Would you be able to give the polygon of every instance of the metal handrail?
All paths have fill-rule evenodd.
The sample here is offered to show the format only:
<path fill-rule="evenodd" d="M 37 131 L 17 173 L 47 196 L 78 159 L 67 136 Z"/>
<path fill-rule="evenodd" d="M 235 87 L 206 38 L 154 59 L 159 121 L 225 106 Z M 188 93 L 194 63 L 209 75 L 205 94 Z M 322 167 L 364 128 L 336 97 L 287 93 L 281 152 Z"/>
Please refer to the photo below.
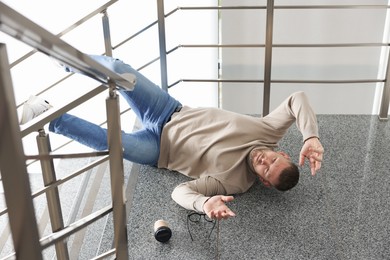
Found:
<path fill-rule="evenodd" d="M 333 48 L 340 47 L 338 48 L 353 47 L 386 47 L 390 46 L 390 43 L 336 43 L 318 44 L 312 43 L 314 44 L 273 44 L 272 46 L 276 48 Z M 266 44 L 179 44 L 171 49 L 166 53 L 168 54 L 177 50 L 181 48 L 264 48 Z"/>
<path fill-rule="evenodd" d="M 292 83 L 315 84 L 345 84 L 368 83 L 382 83 L 386 82 L 386 79 L 372 79 L 350 80 L 276 80 L 278 79 L 272 80 L 271 78 L 271 83 Z M 185 82 L 191 82 L 224 83 L 264 83 L 264 80 L 258 79 L 249 80 L 247 79 L 179 79 L 173 83 L 168 86 L 168 88 L 170 88 L 180 83 Z"/>
<path fill-rule="evenodd" d="M 275 5 L 273 9 L 383 9 L 390 8 L 390 5 Z M 250 6 L 206 6 L 178 7 L 169 13 L 170 14 L 180 10 L 240 10 L 263 9 L 267 9 L 267 5 L 254 5 Z"/>
<path fill-rule="evenodd" d="M 15 38 L 20 40 L 42 52 L 58 60 L 59 61 L 72 67 L 86 75 L 95 79 L 104 84 L 109 85 L 109 81 L 113 81 L 117 86 L 128 90 L 132 90 L 135 84 L 135 77 L 130 81 L 102 65 L 83 53 L 74 48 L 67 43 L 51 33 L 25 17 L 3 3 L 0 1 L 0 30 Z"/>
<path fill-rule="evenodd" d="M 132 79 L 125 79 L 120 75 L 100 64 L 63 41 L 43 28 L 39 26 L 17 12 L 0 2 L 0 30 L 42 52 L 72 67 L 77 71 L 101 82 L 109 87 L 109 97 L 106 101 L 109 133 L 108 139 L 111 181 L 112 205 L 109 209 L 100 210 L 98 214 L 93 214 L 64 228 L 62 219 L 61 208 L 56 205 L 49 206 L 49 213 L 53 214 L 52 225 L 53 233 L 41 241 L 40 245 L 29 245 L 18 237 L 14 237 L 14 241 L 21 245 L 16 250 L 16 255 L 26 255 L 31 247 L 35 247 L 34 252 L 37 259 L 41 258 L 38 252 L 42 249 L 55 243 L 57 254 L 61 259 L 69 258 L 65 241 L 61 242 L 65 237 L 70 235 L 109 212 L 113 211 L 115 232 L 114 242 L 118 258 L 127 258 L 127 242 L 125 216 L 125 203 L 119 187 L 123 185 L 123 151 L 121 150 L 119 112 L 118 98 L 115 91 L 116 86 L 127 90 L 133 90 L 136 80 L 134 74 Z M 45 164 L 42 168 L 46 187 L 51 187 L 44 191 L 49 196 L 47 200 L 59 205 L 59 200 L 57 186 L 60 184 L 56 180 L 52 159 L 57 156 L 50 155 L 51 149 L 47 135 L 42 130 L 39 136 L 41 140 L 37 140 L 40 153 L 44 153 L 39 156 L 28 156 L 24 159 L 44 159 Z M 34 120 L 25 126 L 21 127 L 22 138 L 29 133 L 40 129 L 42 125 L 106 89 L 101 86 L 89 92 L 80 98 L 55 111 L 44 118 Z M 5 183 L 11 184 L 12 180 L 24 175 L 22 169 L 18 172 L 16 177 L 11 178 L 7 163 Z M 36 244 L 36 225 L 31 217 L 32 226 L 30 231 L 34 233 L 30 238 Z M 109 37 L 108 20 L 103 25 L 105 36 Z M 29 204 L 33 197 L 19 196 L 17 200 L 25 198 Z M 14 206 L 10 207 L 11 217 L 16 213 Z M 20 220 L 11 221 L 11 227 L 15 227 Z M 21 158 L 21 150 L 14 154 Z M 26 211 L 26 216 L 32 213 L 31 209 Z M 94 155 L 104 155 L 108 152 L 101 152 Z M 28 181 L 24 178 L 23 185 L 27 185 Z M 11 196 L 6 191 L 6 200 Z M 16 114 L 12 114 L 14 123 Z M 72 155 L 72 157 L 81 155 Z M 56 222 L 53 227 L 53 221 Z M 8 71 L 10 68 L 8 63 Z"/>
<path fill-rule="evenodd" d="M 111 0 L 105 4 L 97 8 L 97 9 L 80 19 L 76 22 L 66 28 L 62 31 L 60 33 L 56 34 L 57 37 L 61 37 L 65 35 L 69 32 L 76 28 L 97 14 L 102 12 L 112 5 L 118 1 L 119 0 Z M 37 50 L 32 50 L 15 61 L 10 64 L 11 68 L 15 66 L 37 52 Z"/>
<path fill-rule="evenodd" d="M 170 50 L 166 50 L 160 48 L 160 56 L 153 59 L 139 68 L 142 69 L 159 60 L 162 55 L 164 56 L 174 52 L 180 48 L 266 48 L 266 55 L 270 55 L 273 48 L 334 48 L 357 47 L 389 47 L 390 43 L 335 43 L 289 44 L 277 44 L 271 42 L 263 44 L 183 44 L 176 46 Z M 312 5 L 308 6 L 298 5 L 273 5 L 273 1 L 269 1 L 267 5 L 257 6 L 214 6 L 178 7 L 164 15 L 160 15 L 159 20 L 166 18 L 181 10 L 240 10 L 263 9 L 272 14 L 267 20 L 270 21 L 273 19 L 273 13 L 269 10 L 282 9 L 389 9 L 390 5 Z M 170 88 L 181 82 L 225 82 L 256 83 L 264 83 L 265 92 L 263 96 L 264 100 L 263 111 L 267 115 L 269 108 L 269 90 L 267 91 L 271 83 L 311 83 L 318 84 L 322 83 L 329 84 L 360 83 L 386 83 L 386 79 L 372 79 L 350 80 L 279 80 L 271 79 L 270 72 L 263 78 L 266 80 L 235 80 L 213 79 L 209 80 L 187 79 L 179 79 L 166 87 Z M 158 20 L 153 22 L 112 48 L 114 49 L 122 45 L 158 23 Z M 383 119 L 385 113 L 387 100 L 389 99 L 386 94 L 389 90 L 385 87 L 382 97 L 382 102 L 380 119 Z M 162 68 L 162 75 L 164 71 L 167 68 Z M 271 28 L 269 33 L 273 33 Z M 271 35 L 268 40 L 273 36 Z M 269 7 L 267 11 L 267 6 Z"/>
<path fill-rule="evenodd" d="M 108 214 L 112 212 L 113 207 L 112 206 L 107 206 L 71 224 L 69 226 L 62 230 L 50 235 L 43 238 L 40 241 L 42 245 L 42 249 L 44 249 L 54 244 L 56 241 L 61 240 L 71 235 L 92 223 L 98 220 Z"/>
<path fill-rule="evenodd" d="M 291 47 L 295 48 L 302 47 L 382 47 L 388 47 L 390 43 L 345 43 L 313 44 L 277 44 L 273 43 L 273 27 L 274 11 L 284 9 L 389 9 L 390 5 L 294 5 L 274 5 L 274 0 L 268 0 L 266 6 L 220 6 L 198 7 L 179 7 L 168 13 L 165 17 L 173 14 L 180 10 L 226 10 L 249 9 L 266 9 L 266 33 L 265 44 L 239 45 L 235 44 L 227 45 L 186 45 L 193 47 L 261 47 L 265 48 L 264 71 L 264 81 L 248 80 L 244 81 L 236 80 L 236 82 L 261 82 L 264 84 L 263 95 L 263 115 L 269 114 L 270 92 L 270 83 L 331 83 L 335 84 L 342 83 L 384 83 L 380 106 L 379 117 L 380 120 L 387 120 L 388 116 L 388 111 L 390 100 L 390 82 L 388 81 L 390 76 L 390 55 L 387 60 L 387 68 L 386 79 L 364 80 L 329 80 L 325 81 L 319 80 L 273 80 L 271 77 L 272 51 L 274 47 Z M 221 79 L 215 80 L 196 80 L 181 79 L 168 86 L 169 88 L 181 82 L 187 81 L 210 82 L 225 82 Z M 170 52 L 176 51 L 179 47 L 175 47 Z"/>

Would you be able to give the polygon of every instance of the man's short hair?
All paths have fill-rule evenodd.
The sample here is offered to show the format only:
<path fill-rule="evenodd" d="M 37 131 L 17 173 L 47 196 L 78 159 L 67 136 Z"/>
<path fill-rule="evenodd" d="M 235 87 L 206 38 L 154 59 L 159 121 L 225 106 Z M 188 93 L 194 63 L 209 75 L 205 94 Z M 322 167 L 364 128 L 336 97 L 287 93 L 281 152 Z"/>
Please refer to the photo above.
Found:
<path fill-rule="evenodd" d="M 290 163 L 290 166 L 284 169 L 280 174 L 278 183 L 274 186 L 277 190 L 282 191 L 286 191 L 291 189 L 296 186 L 299 180 L 299 171 L 298 167 L 294 163 Z"/>

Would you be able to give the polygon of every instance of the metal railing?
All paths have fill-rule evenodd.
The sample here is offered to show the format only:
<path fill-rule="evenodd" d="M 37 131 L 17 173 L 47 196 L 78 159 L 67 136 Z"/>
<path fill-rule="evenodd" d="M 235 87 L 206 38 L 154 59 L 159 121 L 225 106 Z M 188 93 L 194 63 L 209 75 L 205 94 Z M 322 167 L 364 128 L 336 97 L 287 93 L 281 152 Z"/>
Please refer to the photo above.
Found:
<path fill-rule="evenodd" d="M 237 80 L 215 79 L 180 79 L 166 87 L 169 88 L 181 82 L 206 82 L 229 83 L 263 83 L 263 117 L 269 113 L 270 105 L 270 95 L 272 83 L 289 83 L 332 84 L 379 83 L 384 83 L 383 90 L 381 96 L 381 101 L 379 115 L 379 120 L 387 120 L 390 100 L 390 85 L 389 81 L 390 77 L 389 64 L 390 59 L 388 56 L 386 66 L 387 70 L 386 77 L 382 79 L 342 80 L 280 80 L 272 78 L 272 53 L 274 48 L 330 48 L 339 47 L 343 48 L 348 47 L 389 47 L 390 43 L 340 43 L 318 44 L 273 44 L 273 31 L 274 11 L 286 9 L 389 9 L 390 5 L 280 5 L 274 6 L 274 0 L 267 0 L 267 6 L 214 6 L 178 7 L 165 15 L 159 15 L 159 20 L 164 19 L 178 11 L 195 10 L 201 11 L 208 10 L 266 10 L 266 32 L 264 44 L 225 44 L 187 45 L 179 45 L 168 51 L 160 50 L 160 55 L 166 55 L 175 51 L 181 48 L 264 48 L 265 55 L 264 62 L 264 77 L 262 80 L 256 79 Z M 160 32 L 160 42 L 165 42 L 164 34 Z M 162 68 L 162 73 L 168 70 L 166 68 Z M 159 2 L 163 2 L 163 0 L 156 0 Z M 164 22 L 159 22 L 159 24 L 164 24 Z M 160 65 L 164 66 L 164 62 Z M 165 30 L 164 28 L 159 30 Z"/>
<path fill-rule="evenodd" d="M 99 156 L 107 155 L 110 162 L 112 205 L 97 211 L 84 218 L 65 227 L 63 221 L 57 186 L 66 181 L 57 182 L 52 160 L 59 156 L 52 154 L 48 135 L 42 130 L 44 125 L 56 117 L 101 92 L 103 87 L 97 88 L 63 108 L 55 111 L 45 118 L 39 118 L 28 123 L 20 129 L 16 113 L 8 59 L 5 45 L 1 43 L 1 65 L 0 70 L 2 114 L 1 121 L 1 171 L 16 259 L 42 259 L 41 250 L 55 244 L 57 259 L 69 259 L 68 251 L 65 238 L 113 211 L 114 227 L 114 249 L 110 250 L 109 254 L 116 254 L 117 259 L 128 259 L 125 199 L 124 195 L 123 152 L 121 142 L 121 134 L 119 102 L 115 87 L 132 90 L 136 79 L 129 81 L 98 63 L 49 32 L 2 3 L 0 3 L 0 30 L 24 42 L 34 48 L 78 70 L 82 73 L 108 86 L 109 95 L 106 100 L 109 151 L 104 152 L 66 155 L 67 158 Z M 38 230 L 34 213 L 25 160 L 29 158 L 24 155 L 20 137 L 39 130 L 37 138 L 39 154 L 33 158 L 41 160 L 44 183 L 47 188 L 36 195 L 46 193 L 53 234 L 39 240 Z M 103 20 L 104 35 L 106 40 L 110 39 L 108 19 L 104 15 Z M 111 55 L 110 41 L 106 46 L 107 55 Z M 17 194 L 12 191 L 12 187 L 19 187 Z M 73 174 L 68 179 L 77 175 Z"/>
<path fill-rule="evenodd" d="M 389 83 L 390 75 L 388 69 L 385 78 L 335 80 L 281 80 L 272 78 L 272 53 L 274 48 L 329 48 L 380 47 L 389 48 L 390 43 L 375 42 L 359 43 L 292 44 L 273 44 L 273 36 L 274 10 L 319 9 L 390 9 L 390 5 L 290 5 L 274 5 L 274 0 L 268 0 L 267 5 L 249 6 L 180 6 L 166 13 L 164 11 L 163 0 L 157 0 L 158 14 L 158 19 L 113 47 L 114 50 L 156 25 L 158 25 L 159 32 L 160 54 L 161 55 L 138 69 L 142 69 L 154 62 L 160 60 L 161 72 L 161 85 L 163 89 L 168 89 L 182 82 L 203 82 L 226 83 L 256 83 L 263 84 L 263 115 L 268 115 L 270 107 L 270 92 L 272 83 L 291 83 L 314 84 L 350 84 L 373 83 L 384 83 L 381 99 L 379 115 L 379 120 L 387 120 L 390 100 L 390 87 Z M 226 10 L 266 10 L 266 35 L 264 44 L 195 44 L 180 44 L 168 50 L 166 49 L 165 28 L 165 20 L 179 11 L 203 11 L 206 10 L 213 10 L 217 11 Z M 215 79 L 178 79 L 169 85 L 167 78 L 168 69 L 166 60 L 167 56 L 183 48 L 263 48 L 265 53 L 264 66 L 264 75 L 263 79 L 223 79 L 219 78 Z M 386 64 L 387 69 L 390 60 L 388 56 Z"/>

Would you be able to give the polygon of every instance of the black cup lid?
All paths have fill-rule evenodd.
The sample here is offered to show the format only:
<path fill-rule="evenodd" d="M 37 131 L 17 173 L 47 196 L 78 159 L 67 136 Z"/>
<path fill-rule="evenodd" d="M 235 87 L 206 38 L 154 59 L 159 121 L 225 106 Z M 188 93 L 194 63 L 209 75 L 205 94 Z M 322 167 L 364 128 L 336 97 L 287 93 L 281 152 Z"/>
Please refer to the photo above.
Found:
<path fill-rule="evenodd" d="M 163 226 L 161 227 L 160 227 L 156 230 L 154 235 L 157 241 L 162 242 L 166 242 L 171 238 L 172 234 L 171 228 Z"/>

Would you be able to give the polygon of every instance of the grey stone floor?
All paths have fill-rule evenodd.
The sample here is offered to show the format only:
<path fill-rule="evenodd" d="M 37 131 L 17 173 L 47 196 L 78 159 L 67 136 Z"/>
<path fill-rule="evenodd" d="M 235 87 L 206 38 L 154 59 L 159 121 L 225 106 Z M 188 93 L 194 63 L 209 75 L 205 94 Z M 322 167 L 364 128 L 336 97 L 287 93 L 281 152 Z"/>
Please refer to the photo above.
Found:
<path fill-rule="evenodd" d="M 130 259 L 363 259 L 390 259 L 390 122 L 380 122 L 376 116 L 332 115 L 318 115 L 322 143 L 325 149 L 324 163 L 320 172 L 315 177 L 311 176 L 308 167 L 302 167 L 301 181 L 295 189 L 284 193 L 265 188 L 259 183 L 252 187 L 249 192 L 235 196 L 235 200 L 228 205 L 237 213 L 236 217 L 219 223 L 208 238 L 212 226 L 207 221 L 188 225 L 195 240 L 191 241 L 187 226 L 187 211 L 176 205 L 169 196 L 174 186 L 188 179 L 178 173 L 142 166 L 140 171 L 132 208 L 128 219 L 129 249 Z M 294 125 L 280 144 L 280 149 L 288 152 L 296 163 L 301 146 L 301 136 Z M 169 242 L 164 244 L 156 241 L 153 236 L 153 223 L 160 218 L 168 221 L 173 233 Z"/>
<path fill-rule="evenodd" d="M 170 197 L 173 187 L 189 179 L 178 173 L 125 162 L 125 179 L 138 177 L 132 198 L 128 197 L 130 203 L 128 221 L 128 250 L 130 259 L 189 259 L 193 260 L 224 259 L 348 259 L 365 260 L 390 259 L 390 121 L 380 122 L 376 116 L 352 115 L 318 115 L 322 143 L 325 149 L 324 162 L 321 170 L 315 177 L 311 176 L 307 166 L 301 168 L 301 180 L 297 187 L 290 191 L 283 193 L 264 187 L 258 182 L 245 194 L 235 195 L 235 200 L 228 205 L 238 216 L 218 223 L 213 230 L 213 225 L 203 220 L 198 224 L 187 221 L 187 211 L 176 204 Z M 86 188 L 85 194 L 87 198 L 82 200 L 79 207 L 74 202 L 84 181 L 84 176 L 61 188 L 63 213 L 66 220 L 71 219 L 71 209 L 80 207 L 79 212 L 75 211 L 75 219 L 110 204 L 110 196 L 108 170 L 104 172 L 104 167 L 100 170 L 94 170 L 88 173 L 91 177 L 85 184 Z M 72 259 L 89 259 L 111 248 L 113 239 L 112 217 L 108 216 L 100 220 L 91 227 L 71 237 L 68 242 L 68 248 Z M 280 144 L 280 149 L 288 153 L 297 162 L 302 140 L 300 134 L 294 125 Z M 161 243 L 155 240 L 153 234 L 153 224 L 160 219 L 166 220 L 174 233 L 168 243 Z M 58 174 L 64 174 L 85 164 L 81 159 L 59 165 Z M 35 201 L 38 219 L 45 219 L 44 197 L 41 202 Z M 9 241 L 0 253 L 0 259 L 13 251 Z M 33 187 L 42 178 L 37 174 L 30 174 Z M 54 249 L 45 250 L 44 259 L 53 259 Z M 2 217 L 0 224 L 4 225 L 6 220 Z M 89 204 L 85 201 L 94 196 Z M 192 242 L 189 229 L 194 239 Z"/>

